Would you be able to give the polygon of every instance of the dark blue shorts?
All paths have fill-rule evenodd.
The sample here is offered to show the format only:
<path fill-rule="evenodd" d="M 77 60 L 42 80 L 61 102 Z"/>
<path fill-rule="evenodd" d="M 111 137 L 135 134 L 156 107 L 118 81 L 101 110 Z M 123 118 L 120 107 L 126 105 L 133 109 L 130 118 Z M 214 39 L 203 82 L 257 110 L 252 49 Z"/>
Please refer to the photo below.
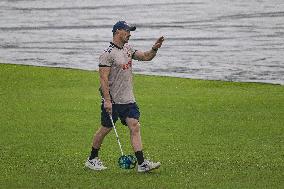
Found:
<path fill-rule="evenodd" d="M 112 117 L 115 124 L 119 117 L 119 120 L 120 118 L 122 124 L 124 125 L 128 125 L 126 123 L 126 118 L 133 118 L 139 121 L 140 114 L 138 105 L 135 103 L 131 103 L 129 104 L 112 104 Z M 104 108 L 104 105 L 102 101 L 101 110 L 101 122 L 102 126 L 107 127 L 112 127 L 112 124 L 108 114 Z"/>

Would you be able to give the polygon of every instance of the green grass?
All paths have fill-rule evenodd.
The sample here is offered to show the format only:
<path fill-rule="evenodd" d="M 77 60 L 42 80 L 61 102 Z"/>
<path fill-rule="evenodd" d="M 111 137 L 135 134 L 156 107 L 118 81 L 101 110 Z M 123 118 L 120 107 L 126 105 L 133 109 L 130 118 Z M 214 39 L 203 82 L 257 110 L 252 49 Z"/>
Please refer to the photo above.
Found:
<path fill-rule="evenodd" d="M 142 115 L 141 120 L 143 145 L 146 156 L 152 159 L 161 161 L 162 165 L 160 169 L 148 174 L 139 174 L 134 170 L 123 170 L 118 168 L 117 160 L 120 155 L 119 149 L 113 131 L 108 135 L 103 144 L 100 156 L 108 169 L 102 172 L 91 171 L 84 168 L 84 163 L 90 152 L 93 133 L 100 125 L 100 99 L 98 91 L 98 72 L 51 68 L 0 64 L 0 117 L 0 188 L 125 188 L 257 188 L 284 188 L 284 86 L 276 85 L 249 83 L 238 83 L 215 81 L 208 81 L 163 77 L 135 75 L 134 81 L 136 98 Z M 129 131 L 118 122 L 117 127 L 125 153 L 132 153 L 129 141 Z"/>

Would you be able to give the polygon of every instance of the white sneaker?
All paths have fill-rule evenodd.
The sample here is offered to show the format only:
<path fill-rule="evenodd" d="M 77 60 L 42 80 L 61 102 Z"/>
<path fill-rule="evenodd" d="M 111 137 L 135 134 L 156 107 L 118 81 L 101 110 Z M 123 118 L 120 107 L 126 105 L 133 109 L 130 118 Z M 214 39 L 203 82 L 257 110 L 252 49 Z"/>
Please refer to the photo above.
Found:
<path fill-rule="evenodd" d="M 138 172 L 147 172 L 152 170 L 157 169 L 161 166 L 161 163 L 159 162 L 152 162 L 148 160 L 144 160 L 144 162 L 140 165 L 138 165 Z"/>
<path fill-rule="evenodd" d="M 97 170 L 98 171 L 103 170 L 108 168 L 104 166 L 100 159 L 96 157 L 97 158 L 95 158 L 91 160 L 89 160 L 89 157 L 87 160 L 85 164 L 85 166 L 93 170 Z"/>

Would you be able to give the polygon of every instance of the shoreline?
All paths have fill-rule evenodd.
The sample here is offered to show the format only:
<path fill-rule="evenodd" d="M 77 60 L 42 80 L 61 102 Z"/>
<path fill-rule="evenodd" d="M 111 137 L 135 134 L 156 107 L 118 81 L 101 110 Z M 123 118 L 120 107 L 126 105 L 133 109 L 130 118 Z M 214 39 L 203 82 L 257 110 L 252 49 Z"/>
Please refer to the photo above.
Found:
<path fill-rule="evenodd" d="M 279 86 L 284 86 L 284 80 L 282 85 L 282 83 L 275 83 L 260 81 L 242 81 L 224 80 L 204 79 L 200 78 L 188 77 L 181 77 L 170 75 L 166 75 L 153 73 L 147 73 L 135 72 L 134 70 L 133 74 L 136 75 L 140 75 L 158 77 L 168 77 L 173 78 L 188 79 L 202 81 L 206 81 L 227 82 L 238 83 L 259 84 L 263 84 Z M 27 66 L 37 67 L 52 68 L 63 69 L 72 70 L 89 71 L 98 72 L 98 70 L 87 69 L 79 68 L 65 67 L 55 66 L 37 65 L 28 64 L 6 63 L 0 63 L 0 64 L 7 65 Z"/>

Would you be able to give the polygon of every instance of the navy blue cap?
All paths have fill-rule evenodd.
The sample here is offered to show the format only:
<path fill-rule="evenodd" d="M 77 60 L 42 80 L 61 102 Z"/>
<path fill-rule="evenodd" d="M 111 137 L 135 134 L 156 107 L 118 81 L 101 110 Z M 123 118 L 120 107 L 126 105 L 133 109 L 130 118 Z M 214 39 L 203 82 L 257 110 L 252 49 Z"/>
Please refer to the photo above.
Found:
<path fill-rule="evenodd" d="M 118 21 L 113 27 L 113 31 L 112 29 L 113 34 L 116 30 L 125 29 L 123 30 L 135 31 L 136 29 L 136 27 L 135 26 L 131 26 L 129 25 L 124 21 Z"/>

